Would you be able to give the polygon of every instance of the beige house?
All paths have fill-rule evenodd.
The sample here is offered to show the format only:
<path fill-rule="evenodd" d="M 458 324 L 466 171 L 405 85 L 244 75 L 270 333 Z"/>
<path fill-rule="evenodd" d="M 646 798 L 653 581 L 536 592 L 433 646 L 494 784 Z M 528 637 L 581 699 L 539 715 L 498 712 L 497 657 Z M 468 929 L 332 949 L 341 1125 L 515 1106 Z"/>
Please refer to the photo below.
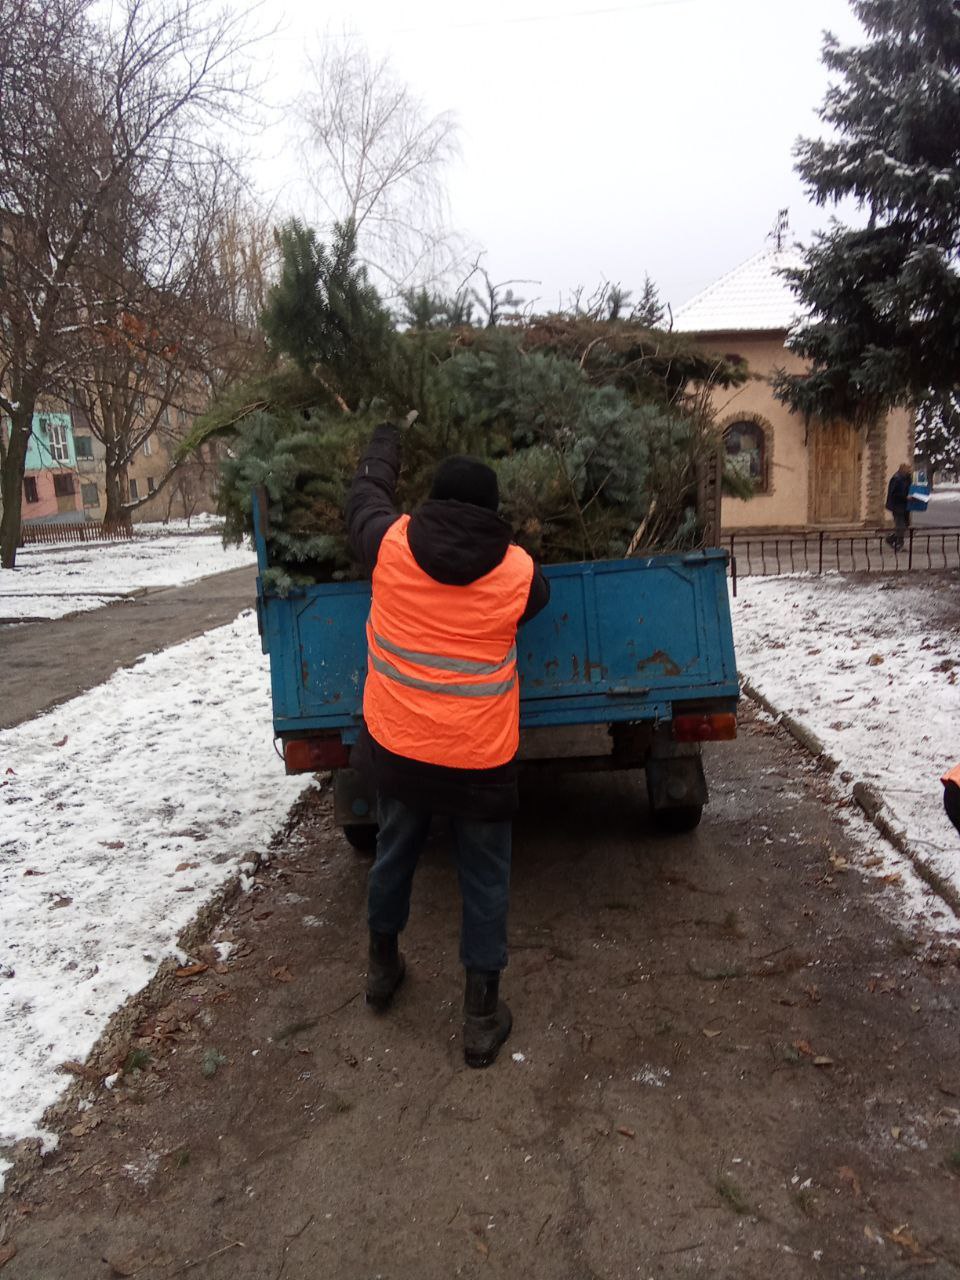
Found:
<path fill-rule="evenodd" d="M 858 429 L 846 422 L 807 422 L 773 397 L 772 381 L 775 370 L 800 371 L 804 364 L 785 347 L 787 335 L 798 314 L 797 299 L 777 270 L 800 263 L 796 251 L 769 249 L 755 255 L 698 294 L 676 312 L 674 330 L 692 335 L 704 348 L 747 361 L 751 376 L 743 387 L 715 393 L 714 404 L 725 441 L 728 460 L 752 479 L 755 493 L 748 501 L 724 496 L 721 516 L 724 531 L 882 526 L 887 481 L 900 463 L 913 458 L 913 416 L 905 410 L 897 410 L 869 429 Z"/>

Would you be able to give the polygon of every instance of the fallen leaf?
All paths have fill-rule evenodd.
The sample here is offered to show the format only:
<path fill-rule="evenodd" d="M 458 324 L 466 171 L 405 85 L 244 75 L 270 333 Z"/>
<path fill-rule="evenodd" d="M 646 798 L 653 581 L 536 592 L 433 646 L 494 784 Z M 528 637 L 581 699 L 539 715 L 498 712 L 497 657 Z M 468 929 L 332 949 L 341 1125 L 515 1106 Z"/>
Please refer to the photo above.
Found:
<path fill-rule="evenodd" d="M 138 1254 L 130 1254 L 124 1255 L 104 1256 L 102 1260 L 109 1266 L 113 1277 L 132 1277 L 150 1266 L 152 1261 L 152 1255 Z"/>
<path fill-rule="evenodd" d="M 703 1028 L 703 1035 L 708 1038 L 714 1038 L 719 1036 L 723 1033 L 721 1029 L 715 1029 Z"/>
<path fill-rule="evenodd" d="M 794 1048 L 799 1052 L 807 1056 L 813 1056 L 814 1052 L 808 1041 L 804 1040 L 797 1040 L 793 1042 Z"/>
<path fill-rule="evenodd" d="M 831 853 L 829 858 L 830 862 L 834 869 L 840 872 L 846 871 L 850 865 L 848 860 L 837 854 Z"/>
<path fill-rule="evenodd" d="M 812 1004 L 820 1003 L 821 997 L 818 986 L 814 983 L 809 985 L 805 985 L 803 989 Z"/>
<path fill-rule="evenodd" d="M 828 1056 L 824 1055 L 816 1055 L 813 1059 L 813 1065 L 820 1067 L 828 1067 L 834 1065 L 834 1060 Z"/>
<path fill-rule="evenodd" d="M 182 979 L 193 977 L 206 971 L 209 967 L 207 963 L 203 962 L 196 963 L 180 967 L 175 972 L 175 976 Z"/>
<path fill-rule="evenodd" d="M 190 862 L 188 861 L 179 863 L 175 868 L 175 872 L 179 872 L 191 869 L 195 869 L 199 866 L 199 862 Z"/>
<path fill-rule="evenodd" d="M 919 1013 L 922 1007 L 919 1003 L 911 1004 L 911 1011 L 915 1013 Z"/>
<path fill-rule="evenodd" d="M 863 1231 L 866 1238 L 872 1242 L 881 1243 L 883 1242 L 883 1238 L 882 1234 L 869 1224 L 864 1226 Z"/>
<path fill-rule="evenodd" d="M 61 747 L 65 746 L 68 740 L 68 735 L 66 735 L 61 739 L 52 743 L 56 747 Z"/>
<path fill-rule="evenodd" d="M 617 1126 L 616 1132 L 626 1137 L 633 1139 L 636 1137 L 636 1131 L 626 1126 Z"/>
<path fill-rule="evenodd" d="M 902 1131 L 901 1127 L 897 1126 L 891 1127 L 891 1134 L 895 1141 L 899 1141 Z"/>
<path fill-rule="evenodd" d="M 101 1124 L 102 1117 L 92 1112 L 88 1112 L 83 1119 L 71 1128 L 69 1132 L 73 1137 L 81 1137 L 95 1129 Z"/>
<path fill-rule="evenodd" d="M 881 856 L 875 855 L 864 860 L 862 865 L 866 868 L 872 868 L 881 865 L 884 860 Z"/>
<path fill-rule="evenodd" d="M 838 1175 L 842 1181 L 849 1183 L 852 1191 L 856 1198 L 860 1198 L 862 1190 L 860 1182 L 852 1167 L 844 1166 L 838 1169 Z"/>
<path fill-rule="evenodd" d="M 17 1246 L 12 1242 L 0 1246 L 0 1268 L 4 1267 L 17 1253 Z"/>
<path fill-rule="evenodd" d="M 902 874 L 898 872 L 879 877 L 880 884 L 891 885 L 900 883 L 902 880 Z"/>
<path fill-rule="evenodd" d="M 868 983 L 868 990 L 872 993 L 888 994 L 896 992 L 897 988 L 896 980 L 889 978 L 877 979 L 875 978 Z"/>
<path fill-rule="evenodd" d="M 24 876 L 42 876 L 46 874 L 46 873 L 36 870 L 37 869 L 27 868 L 23 873 Z"/>
<path fill-rule="evenodd" d="M 229 968 L 226 964 L 218 963 L 213 968 L 214 973 L 221 976 L 225 975 L 229 973 Z"/>
<path fill-rule="evenodd" d="M 911 1253 L 917 1255 L 922 1252 L 922 1248 L 916 1238 L 909 1229 L 907 1224 L 903 1224 L 888 1234 L 888 1238 L 897 1245 Z"/>
<path fill-rule="evenodd" d="M 72 897 L 66 896 L 59 896 L 51 905 L 51 909 L 56 909 L 65 908 L 71 905 L 73 900 Z"/>
<path fill-rule="evenodd" d="M 125 842 L 121 840 L 116 840 L 114 841 L 103 841 L 99 842 L 102 847 L 114 850 L 118 850 L 125 847 Z"/>
<path fill-rule="evenodd" d="M 5 768 L 5 776 L 15 776 L 15 770 L 11 767 Z"/>
<path fill-rule="evenodd" d="M 286 983 L 293 981 L 293 975 L 287 966 L 283 965 L 275 969 L 271 970 L 271 976 L 278 981 Z"/>
<path fill-rule="evenodd" d="M 875 653 L 870 656 L 867 661 L 867 665 L 876 666 L 883 664 L 884 660 L 883 656 Z"/>

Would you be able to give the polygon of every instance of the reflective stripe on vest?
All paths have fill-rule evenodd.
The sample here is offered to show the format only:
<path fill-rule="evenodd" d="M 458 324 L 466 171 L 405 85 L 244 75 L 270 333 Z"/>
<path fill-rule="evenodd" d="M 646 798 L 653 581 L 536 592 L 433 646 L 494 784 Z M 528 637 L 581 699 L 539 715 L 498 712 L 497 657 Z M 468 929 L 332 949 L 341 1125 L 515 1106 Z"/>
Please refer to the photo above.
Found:
<path fill-rule="evenodd" d="M 945 784 L 949 782 L 952 782 L 960 786 L 960 763 L 944 775 L 941 780 Z"/>
<path fill-rule="evenodd" d="M 371 610 L 367 625 L 368 665 L 363 714 L 372 737 L 390 751 L 410 759 L 457 768 L 490 768 L 510 761 L 516 753 L 519 737 L 519 683 L 517 673 L 516 628 L 528 600 L 534 562 L 520 548 L 510 545 L 501 563 L 476 581 L 461 585 L 439 583 L 419 567 L 406 539 L 409 517 L 400 517 L 384 536 L 374 571 Z"/>

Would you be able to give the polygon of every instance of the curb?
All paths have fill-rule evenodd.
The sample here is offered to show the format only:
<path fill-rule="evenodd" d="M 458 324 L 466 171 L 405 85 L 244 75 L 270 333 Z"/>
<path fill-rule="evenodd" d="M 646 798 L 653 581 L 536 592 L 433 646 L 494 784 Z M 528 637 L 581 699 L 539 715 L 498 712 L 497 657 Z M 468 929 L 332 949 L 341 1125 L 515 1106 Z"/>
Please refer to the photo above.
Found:
<path fill-rule="evenodd" d="M 852 797 L 868 820 L 883 838 L 910 861 L 918 875 L 960 919 L 960 891 L 941 874 L 910 842 L 905 830 L 897 825 L 894 815 L 887 805 L 881 793 L 871 785 L 862 781 L 854 781 L 851 790 Z M 746 678 L 741 677 L 742 692 L 780 723 L 800 745 L 831 773 L 837 770 L 839 762 L 828 753 L 824 745 L 810 729 L 788 713 L 782 712 Z"/>

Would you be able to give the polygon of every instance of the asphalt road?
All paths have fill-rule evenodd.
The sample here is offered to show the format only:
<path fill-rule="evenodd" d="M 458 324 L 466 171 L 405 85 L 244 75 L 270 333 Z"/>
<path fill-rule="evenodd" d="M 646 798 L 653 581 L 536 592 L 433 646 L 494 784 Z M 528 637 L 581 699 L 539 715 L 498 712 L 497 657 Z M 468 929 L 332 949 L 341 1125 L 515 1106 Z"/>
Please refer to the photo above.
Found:
<path fill-rule="evenodd" d="M 515 831 L 511 962 L 503 982 L 516 1024 L 500 1060 L 487 1072 L 465 1070 L 461 1054 L 457 887 L 441 828 L 418 873 L 405 949 L 410 974 L 390 1014 L 377 1018 L 363 1007 L 365 865 L 333 829 L 326 789 L 300 804 L 251 892 L 236 901 L 212 937 L 232 944 L 225 965 L 214 950 L 194 949 L 206 971 L 187 970 L 162 1008 L 142 1008 L 133 1040 L 118 1035 L 77 1090 L 91 1105 L 64 1111 L 60 1147 L 0 1209 L 3 1280 L 168 1280 L 186 1274 L 209 1280 L 581 1280 L 951 1278 L 960 1276 L 960 1059 L 960 967 L 957 949 L 898 918 L 896 874 L 850 838 L 851 813 L 822 774 L 781 731 L 746 714 L 740 739 L 707 752 L 712 801 L 697 832 L 670 839 L 652 834 L 640 783 L 633 774 L 543 778 L 527 786 Z M 99 1080 L 125 1062 L 128 1068 L 108 1091 Z"/>
<path fill-rule="evenodd" d="M 244 609 L 255 605 L 257 567 L 251 566 L 209 576 L 184 587 L 154 589 L 143 595 L 63 619 L 0 627 L 0 670 L 2 674 L 2 697 L 0 701 L 0 730 L 27 720 L 108 679 L 118 668 L 133 665 L 144 654 L 157 652 L 231 621 Z"/>
<path fill-rule="evenodd" d="M 926 512 L 919 512 L 914 514 L 913 521 L 917 527 L 926 526 L 960 526 L 960 491 L 951 491 L 935 496 L 929 504 Z"/>

